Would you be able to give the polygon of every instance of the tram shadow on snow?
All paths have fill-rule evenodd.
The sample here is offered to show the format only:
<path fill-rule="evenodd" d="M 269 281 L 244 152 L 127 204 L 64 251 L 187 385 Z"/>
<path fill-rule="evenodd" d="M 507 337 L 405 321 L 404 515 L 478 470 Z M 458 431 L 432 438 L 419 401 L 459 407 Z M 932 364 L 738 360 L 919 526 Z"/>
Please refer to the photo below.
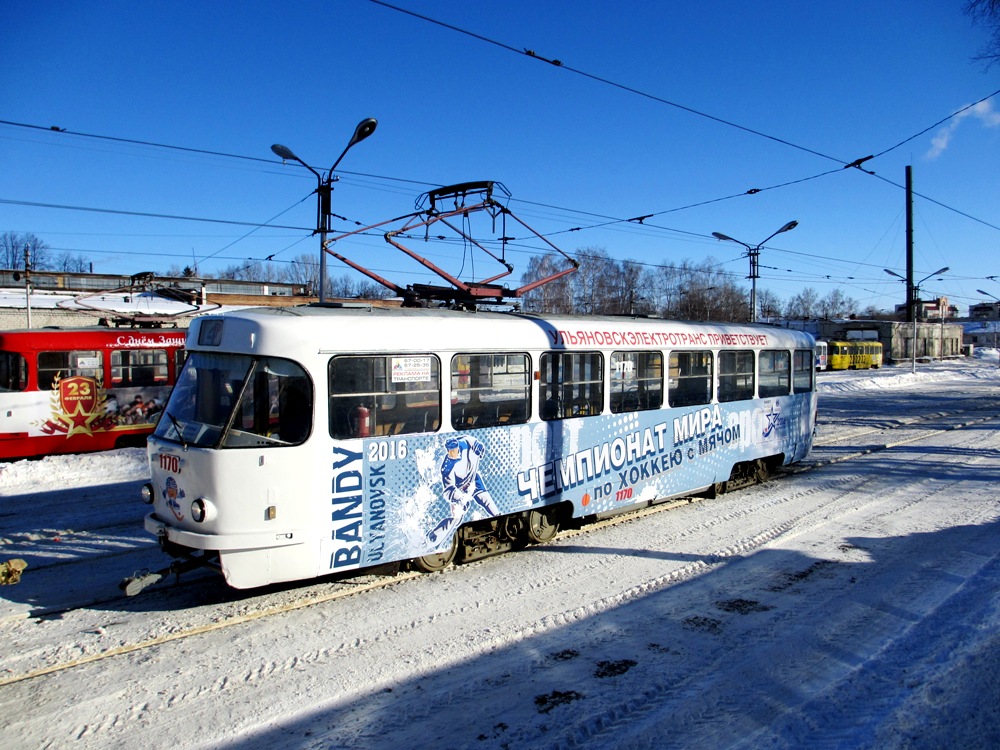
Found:
<path fill-rule="evenodd" d="M 147 506 L 138 501 L 143 479 L 63 490 L 13 493 L 0 496 L 0 562 L 18 558 L 28 563 L 18 583 L 0 586 L 0 620 L 14 616 L 53 618 L 66 611 L 83 607 L 108 610 L 173 610 L 196 603 L 232 598 L 234 590 L 227 587 L 221 577 L 198 571 L 183 577 L 181 587 L 175 587 L 170 576 L 161 585 L 162 594 L 125 600 L 118 583 L 138 570 L 159 570 L 171 563 L 142 525 Z"/>
<path fill-rule="evenodd" d="M 905 556 L 928 582 L 938 584 L 947 576 L 933 564 L 934 550 L 963 549 L 988 561 L 991 577 L 999 575 L 992 541 L 1000 531 L 1000 521 L 890 537 L 845 537 L 837 554 L 819 558 L 793 551 L 770 549 L 732 557 L 656 554 L 640 549 L 587 549 L 558 545 L 537 548 L 537 554 L 615 554 L 675 561 L 700 561 L 713 566 L 705 574 L 634 597 L 589 616 L 569 616 L 563 625 L 438 670 L 374 685 L 368 693 L 337 702 L 322 695 L 302 696 L 318 706 L 293 721 L 276 721 L 266 729 L 215 746 L 246 749 L 348 746 L 358 748 L 417 747 L 544 747 L 578 743 L 617 725 L 628 735 L 629 716 L 640 716 L 638 747 L 670 737 L 670 747 L 684 747 L 687 725 L 674 718 L 715 711 L 730 702 L 731 681 L 704 678 L 743 660 L 750 643 L 757 663 L 798 658 L 826 664 L 831 673 L 855 673 L 844 689 L 884 677 L 871 671 L 870 655 L 902 639 L 914 658 L 941 646 L 911 632 L 926 617 L 947 617 L 948 606 L 909 612 L 906 602 L 870 601 L 882 575 L 894 581 L 893 561 Z M 815 697 L 796 671 L 761 670 L 741 688 L 757 697 L 751 724 L 760 727 L 783 716 L 779 731 L 790 733 L 790 742 L 808 741 L 816 726 L 806 713 L 787 718 L 782 708 L 805 705 Z M 822 638 L 817 633 L 836 627 L 837 616 L 864 607 L 898 620 L 898 629 L 877 644 Z M 799 654 L 781 635 L 789 622 L 810 632 L 801 641 L 815 653 Z M 485 607 L 472 632 L 453 637 L 470 639 L 487 630 L 502 613 Z M 736 734 L 728 741 L 745 740 L 745 717 L 719 717 Z M 947 603 L 963 594 L 958 580 L 943 596 Z M 824 579 L 823 596 L 810 598 L 810 587 Z M 331 677 L 328 695 L 343 695 L 345 690 Z M 441 721 L 441 713 L 454 712 L 454 722 Z M 399 651 L 407 652 L 406 641 L 399 641 Z M 414 611 L 414 618 L 435 613 Z"/>

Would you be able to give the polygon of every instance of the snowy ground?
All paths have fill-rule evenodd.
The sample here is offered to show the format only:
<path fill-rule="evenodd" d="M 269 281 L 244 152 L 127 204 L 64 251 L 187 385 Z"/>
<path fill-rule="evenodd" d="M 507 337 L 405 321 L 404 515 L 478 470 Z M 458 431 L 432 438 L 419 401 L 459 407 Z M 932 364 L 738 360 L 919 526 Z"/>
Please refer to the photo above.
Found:
<path fill-rule="evenodd" d="M 166 561 L 141 529 L 144 455 L 138 450 L 0 464 L 0 561 L 20 556 L 30 563 L 21 584 L 0 588 L 0 740 L 4 748 L 208 748 L 602 748 L 778 747 L 963 748 L 1000 746 L 1000 505 L 995 490 L 1000 474 L 1000 370 L 994 351 L 974 360 L 887 368 L 871 373 L 822 373 L 819 439 L 805 469 L 748 490 L 563 535 L 552 543 L 431 575 L 363 578 L 236 592 L 205 576 L 155 588 L 134 599 L 122 599 L 116 582 L 138 569 L 159 567 Z"/>

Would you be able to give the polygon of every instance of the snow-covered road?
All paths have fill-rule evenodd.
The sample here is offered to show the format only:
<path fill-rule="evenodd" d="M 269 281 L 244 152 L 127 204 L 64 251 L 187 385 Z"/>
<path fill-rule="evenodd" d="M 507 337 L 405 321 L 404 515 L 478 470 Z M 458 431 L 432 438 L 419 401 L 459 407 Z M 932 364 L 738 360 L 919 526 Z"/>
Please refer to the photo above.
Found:
<path fill-rule="evenodd" d="M 19 462 L 0 468 L 0 560 L 21 556 L 31 564 L 21 584 L 0 588 L 0 737 L 5 747 L 473 748 L 866 747 L 1000 747 L 1000 507 L 994 490 L 1000 477 L 1000 382 L 995 359 L 856 373 L 821 373 L 820 436 L 805 469 L 744 491 L 567 533 L 550 544 L 429 575 L 354 579 L 236 593 L 212 577 L 149 590 L 137 599 L 121 599 L 116 582 L 133 571 L 165 563 L 142 529 L 137 493 L 145 471 L 140 451 Z"/>

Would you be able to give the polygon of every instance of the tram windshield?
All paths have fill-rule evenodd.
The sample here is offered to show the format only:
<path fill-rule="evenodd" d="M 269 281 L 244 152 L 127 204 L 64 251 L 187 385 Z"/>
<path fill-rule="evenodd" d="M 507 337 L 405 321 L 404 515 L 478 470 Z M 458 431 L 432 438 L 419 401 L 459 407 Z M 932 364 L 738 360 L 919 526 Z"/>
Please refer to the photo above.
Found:
<path fill-rule="evenodd" d="M 302 443 L 311 431 L 313 395 L 312 386 L 303 369 L 297 363 L 277 358 L 255 358 L 244 355 L 192 352 L 187 360 L 154 435 L 186 446 L 230 448 L 289 445 Z"/>

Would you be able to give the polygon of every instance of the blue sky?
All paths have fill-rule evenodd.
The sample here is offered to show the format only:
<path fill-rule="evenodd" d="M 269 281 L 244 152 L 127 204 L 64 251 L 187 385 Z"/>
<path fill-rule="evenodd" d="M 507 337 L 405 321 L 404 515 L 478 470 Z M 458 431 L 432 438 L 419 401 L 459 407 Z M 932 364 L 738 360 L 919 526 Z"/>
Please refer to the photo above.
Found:
<path fill-rule="evenodd" d="M 6 62 L 0 71 L 0 230 L 36 234 L 56 251 L 87 256 L 97 272 L 128 274 L 196 263 L 202 274 L 272 255 L 278 263 L 316 252 L 314 177 L 298 164 L 282 164 L 269 145 L 282 142 L 320 171 L 333 165 L 361 118 L 377 117 L 379 129 L 341 161 L 332 210 L 352 222 L 370 224 L 411 212 L 418 195 L 435 186 L 492 179 L 510 190 L 512 212 L 571 255 L 585 247 L 653 266 L 711 259 L 748 287 L 745 248 L 711 238 L 714 230 L 754 245 L 793 218 L 800 226 L 766 243 L 758 286 L 786 299 L 808 285 L 823 295 L 835 287 L 865 305 L 887 308 L 903 300 L 903 285 L 881 269 L 905 273 L 905 167 L 913 169 L 915 264 L 918 279 L 945 265 L 952 271 L 924 283 L 924 296 L 945 295 L 962 308 L 983 299 L 977 288 L 1000 294 L 1000 221 L 1000 95 L 1000 65 L 988 71 L 970 59 L 989 39 L 962 12 L 963 0 L 882 0 L 878 2 L 532 2 L 473 3 L 454 0 L 394 0 L 393 4 L 441 22 L 433 23 L 368 0 L 325 2 L 7 2 L 0 5 L 0 34 Z M 338 251 L 405 285 L 437 281 L 375 236 L 338 242 Z M 413 246 L 451 272 L 462 268 L 462 247 L 420 242 Z M 537 242 L 511 246 L 516 280 Z M 866 173 L 843 165 L 872 154 Z M 624 220 L 652 214 L 642 225 Z M 347 270 L 331 259 L 331 274 Z"/>

